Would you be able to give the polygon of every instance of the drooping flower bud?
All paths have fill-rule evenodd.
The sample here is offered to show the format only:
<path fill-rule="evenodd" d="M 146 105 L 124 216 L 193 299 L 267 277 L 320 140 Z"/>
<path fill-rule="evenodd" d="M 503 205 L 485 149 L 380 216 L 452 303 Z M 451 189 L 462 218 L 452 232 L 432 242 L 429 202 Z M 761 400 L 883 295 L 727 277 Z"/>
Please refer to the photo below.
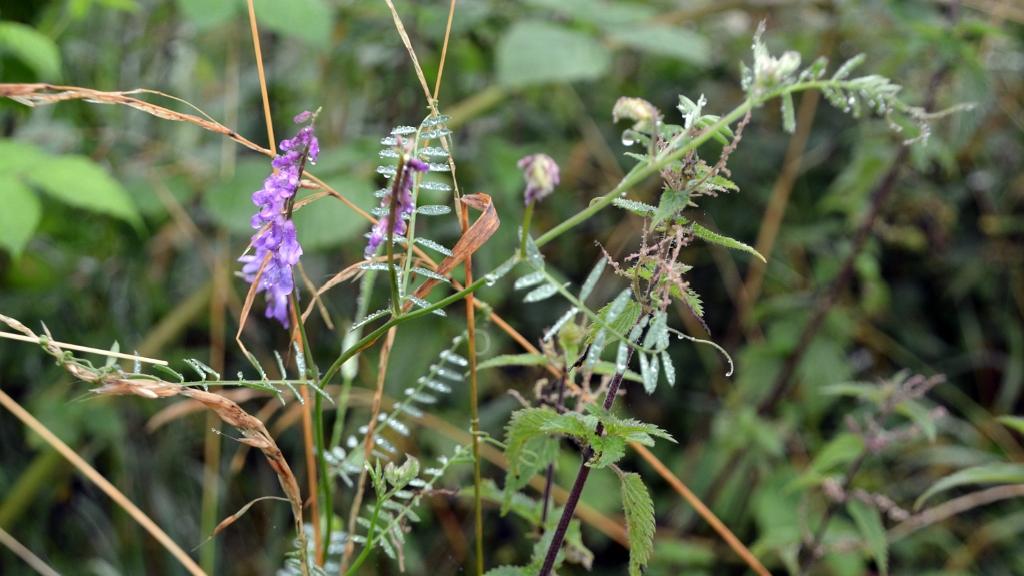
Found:
<path fill-rule="evenodd" d="M 556 162 L 550 156 L 541 153 L 526 156 L 518 161 L 517 166 L 522 170 L 526 186 L 524 192 L 524 200 L 527 205 L 537 202 L 551 194 L 556 186 L 560 183 L 560 171 Z"/>

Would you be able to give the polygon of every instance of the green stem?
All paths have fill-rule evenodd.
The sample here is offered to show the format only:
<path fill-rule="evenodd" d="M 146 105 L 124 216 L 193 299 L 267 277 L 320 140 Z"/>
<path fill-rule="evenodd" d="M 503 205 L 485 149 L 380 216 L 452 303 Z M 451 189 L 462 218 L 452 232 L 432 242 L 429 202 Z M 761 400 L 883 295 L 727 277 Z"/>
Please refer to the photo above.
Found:
<path fill-rule="evenodd" d="M 345 576 L 355 575 L 360 567 L 364 563 L 375 546 L 375 542 L 374 538 L 382 500 L 378 499 L 373 512 L 369 529 L 363 549 L 353 562 L 349 569 L 345 572 Z"/>
<path fill-rule="evenodd" d="M 472 284 L 457 292 L 427 307 L 413 310 L 397 317 L 393 317 L 361 339 L 355 344 L 341 353 L 335 360 L 322 377 L 321 382 L 329 382 L 338 372 L 344 362 L 362 350 L 373 344 L 391 328 L 401 324 L 430 314 L 434 311 L 445 307 L 462 299 L 467 295 L 476 291 L 484 285 L 487 277 L 485 276 L 475 280 Z"/>
<path fill-rule="evenodd" d="M 331 538 L 332 524 L 331 519 L 333 512 L 332 491 L 327 469 L 325 453 L 323 407 L 323 398 L 321 394 L 315 394 L 313 416 L 314 440 L 319 478 L 319 490 L 322 503 L 321 512 L 325 522 L 323 550 L 328 550 Z M 319 370 L 312 352 L 305 326 L 301 319 L 299 301 L 293 290 L 291 297 L 298 321 L 303 346 L 301 351 L 305 358 L 306 372 L 302 377 L 312 381 L 316 387 L 320 390 Z M 313 520 L 322 521 L 321 517 Z"/>

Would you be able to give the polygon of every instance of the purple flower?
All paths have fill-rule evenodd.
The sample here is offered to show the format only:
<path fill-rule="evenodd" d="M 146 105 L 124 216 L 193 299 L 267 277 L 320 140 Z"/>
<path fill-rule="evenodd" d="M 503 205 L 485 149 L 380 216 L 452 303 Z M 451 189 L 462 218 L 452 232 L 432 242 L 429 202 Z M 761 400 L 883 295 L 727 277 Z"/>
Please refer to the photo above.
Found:
<path fill-rule="evenodd" d="M 548 196 L 560 182 L 560 172 L 557 164 L 549 155 L 539 153 L 523 157 L 516 165 L 522 170 L 526 186 L 524 193 L 524 200 L 527 205 L 537 202 Z"/>
<path fill-rule="evenodd" d="M 393 234 L 400 237 L 406 233 L 406 218 L 412 214 L 415 208 L 415 201 L 412 195 L 413 179 L 413 172 L 427 172 L 429 165 L 416 157 L 410 157 L 402 164 L 396 177 L 401 180 L 389 189 L 388 193 L 382 198 L 381 206 L 388 209 L 389 213 L 381 217 L 373 227 L 368 237 L 368 241 L 364 255 L 367 259 L 372 257 L 382 242 L 386 239 L 391 221 L 392 194 L 397 190 L 398 195 L 396 201 L 398 216 L 393 225 Z"/>
<path fill-rule="evenodd" d="M 251 220 L 252 227 L 258 230 L 251 238 L 252 253 L 238 258 L 243 264 L 242 275 L 250 284 L 258 279 L 257 293 L 266 292 L 267 307 L 265 317 L 277 319 L 286 329 L 289 325 L 288 308 L 288 299 L 294 288 L 292 269 L 302 254 L 302 249 L 298 242 L 294 223 L 288 218 L 287 209 L 299 186 L 302 171 L 306 161 L 314 164 L 319 154 L 319 145 L 312 124 L 302 128 L 294 138 L 281 141 L 279 147 L 282 153 L 272 160 L 274 171 L 265 180 L 262 188 L 252 194 L 252 201 L 259 209 Z M 308 111 L 295 116 L 296 123 L 304 122 L 312 117 Z"/>

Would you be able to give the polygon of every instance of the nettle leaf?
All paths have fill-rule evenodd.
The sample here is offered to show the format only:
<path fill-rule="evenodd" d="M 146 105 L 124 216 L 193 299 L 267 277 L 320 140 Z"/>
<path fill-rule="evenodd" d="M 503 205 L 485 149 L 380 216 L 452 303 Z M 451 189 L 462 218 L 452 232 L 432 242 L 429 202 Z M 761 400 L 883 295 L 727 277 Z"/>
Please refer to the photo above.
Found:
<path fill-rule="evenodd" d="M 626 442 L 621 437 L 613 436 L 603 436 L 595 439 L 591 446 L 594 450 L 596 455 L 588 464 L 588 466 L 598 469 L 607 467 L 621 460 L 625 455 Z"/>
<path fill-rule="evenodd" d="M 672 218 L 686 208 L 689 202 L 689 192 L 671 189 L 668 189 L 663 192 L 660 198 L 659 204 L 652 220 L 652 226 L 656 226 L 660 223 Z"/>
<path fill-rule="evenodd" d="M 133 224 L 138 224 L 140 219 L 132 200 L 119 182 L 114 179 L 99 165 L 85 156 L 73 155 L 51 157 L 44 169 L 36 170 L 25 174 L 26 179 L 55 198 L 70 205 L 88 210 L 113 216 Z"/>
<path fill-rule="evenodd" d="M 46 80 L 60 77 L 61 59 L 57 44 L 49 37 L 39 32 L 30 26 L 16 22 L 2 21 L 0 25 L 0 52 L 5 52 L 13 54 L 26 65 L 34 71 L 39 78 Z"/>
<path fill-rule="evenodd" d="M 41 218 L 41 211 L 40 202 L 36 194 L 19 180 L 10 176 L 0 175 L 0 210 L 0 247 L 16 257 L 20 255 L 33 234 Z"/>
<path fill-rule="evenodd" d="M 498 42 L 496 60 L 498 83 L 512 87 L 516 87 L 555 82 L 560 83 L 596 79 L 604 75 L 610 66 L 611 59 L 608 49 L 587 34 L 544 21 L 529 20 L 516 23 Z"/>
<path fill-rule="evenodd" d="M 642 309 L 640 305 L 630 298 L 631 293 L 628 289 L 621 293 L 617 298 L 600 309 L 597 315 L 600 321 L 593 326 L 586 340 L 587 344 L 594 343 L 597 333 L 607 327 L 619 334 L 626 334 L 637 321 L 642 313 Z"/>
<path fill-rule="evenodd" d="M 545 426 L 559 418 L 559 414 L 550 408 L 543 407 L 539 408 L 526 408 L 513 412 L 506 428 L 506 447 L 505 454 L 509 462 L 508 473 L 513 475 L 519 476 L 519 468 L 523 465 L 522 456 L 527 443 L 538 436 L 546 435 Z"/>
<path fill-rule="evenodd" d="M 877 508 L 856 500 L 851 499 L 847 505 L 847 509 L 883 576 L 888 575 L 888 547 L 885 528 L 880 514 Z"/>
<path fill-rule="evenodd" d="M 939 493 L 958 487 L 971 484 L 1024 484 L 1024 464 L 1014 463 L 996 463 L 968 468 L 945 477 L 935 483 L 916 500 L 914 507 L 918 509 L 933 496 Z"/>
<path fill-rule="evenodd" d="M 633 473 L 625 473 L 620 476 L 621 482 L 621 492 L 624 512 L 627 524 L 630 553 L 629 568 L 629 576 L 642 576 L 643 570 L 653 554 L 653 543 L 655 531 L 655 522 L 653 502 L 639 474 Z"/>
<path fill-rule="evenodd" d="M 664 25 L 653 25 L 651 26 L 638 26 L 622 27 L 611 33 L 611 39 L 634 49 L 657 55 L 675 58 L 703 67 L 711 62 L 710 42 L 704 36 L 683 28 Z"/>
<path fill-rule="evenodd" d="M 710 243 L 716 244 L 730 249 L 742 251 L 750 254 L 760 259 L 762 262 L 767 263 L 765 257 L 752 247 L 730 237 L 719 234 L 708 229 L 695 222 L 693 222 L 692 229 L 694 235 Z"/>

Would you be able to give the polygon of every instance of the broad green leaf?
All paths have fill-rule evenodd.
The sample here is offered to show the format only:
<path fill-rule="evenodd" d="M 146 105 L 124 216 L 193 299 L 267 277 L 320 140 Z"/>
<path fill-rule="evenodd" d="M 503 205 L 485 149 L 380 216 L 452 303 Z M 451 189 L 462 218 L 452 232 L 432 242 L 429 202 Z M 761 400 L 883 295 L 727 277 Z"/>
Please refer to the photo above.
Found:
<path fill-rule="evenodd" d="M 328 196 L 295 211 L 293 217 L 296 227 L 298 238 L 304 250 L 320 250 L 334 248 L 346 242 L 360 239 L 362 234 L 370 225 L 367 221 L 338 199 Z M 370 207 L 373 200 L 371 183 L 355 178 L 328 179 L 329 185 L 357 205 L 367 211 Z M 363 242 L 359 240 L 358 245 L 362 246 Z"/>
<path fill-rule="evenodd" d="M 719 234 L 708 229 L 695 222 L 693 222 L 692 229 L 694 235 L 708 242 L 722 246 L 727 248 L 746 252 L 760 259 L 762 262 L 767 263 L 765 257 L 752 247 L 730 237 Z"/>
<path fill-rule="evenodd" d="M 1009 428 L 1014 430 L 1024 435 L 1024 417 L 1016 416 L 1001 416 L 996 419 Z"/>
<path fill-rule="evenodd" d="M 257 18 L 262 28 L 274 31 L 283 35 L 300 39 L 318 48 L 327 49 L 330 44 L 330 36 L 333 23 L 333 12 L 326 0 L 255 0 L 254 4 Z"/>
<path fill-rule="evenodd" d="M 87 157 L 75 155 L 56 156 L 47 161 L 45 169 L 34 170 L 25 175 L 28 180 L 55 198 L 73 206 L 116 217 L 137 225 L 140 220 L 134 204 L 119 182 L 114 179 L 100 166 Z"/>
<path fill-rule="evenodd" d="M 711 59 L 710 43 L 704 36 L 683 28 L 664 25 L 654 25 L 650 26 L 632 26 L 619 28 L 610 34 L 611 39 L 626 46 L 652 54 L 676 58 L 697 65 L 703 66 L 709 64 Z"/>
<path fill-rule="evenodd" d="M 509 354 L 496 356 L 482 362 L 477 365 L 478 370 L 508 366 L 545 366 L 549 360 L 545 355 L 524 353 L 525 354 Z"/>
<path fill-rule="evenodd" d="M 996 463 L 964 469 L 943 478 L 935 483 L 916 500 L 914 507 L 918 509 L 933 496 L 939 493 L 960 486 L 972 484 L 1024 484 L 1024 464 L 1014 463 Z"/>
<path fill-rule="evenodd" d="M 251 194 L 260 188 L 264 179 L 269 175 L 271 170 L 269 162 L 261 159 L 249 158 L 238 162 L 233 175 L 229 178 L 213 185 L 205 191 L 202 200 L 202 205 L 211 215 L 215 222 L 230 232 L 248 237 L 254 232 L 250 225 L 250 218 L 256 209 L 251 199 Z"/>
<path fill-rule="evenodd" d="M 512 87 L 519 87 L 545 83 L 593 80 L 605 74 L 610 64 L 610 55 L 605 47 L 586 34 L 551 23 L 539 21 L 523 21 L 515 24 L 498 43 L 496 61 L 498 83 Z"/>
<path fill-rule="evenodd" d="M 875 508 L 857 500 L 851 500 L 847 503 L 847 509 L 870 552 L 883 576 L 888 575 L 888 545 L 886 537 L 886 531 L 879 511 Z"/>
<path fill-rule="evenodd" d="M 41 215 L 40 202 L 35 193 L 19 180 L 7 175 L 0 175 L 0 208 L 0 247 L 16 257 L 20 254 L 31 237 L 39 222 Z"/>
<path fill-rule="evenodd" d="M 639 474 L 633 473 L 621 474 L 621 486 L 623 507 L 627 524 L 630 551 L 629 570 L 630 576 L 641 576 L 645 567 L 653 553 L 653 542 L 655 530 L 655 522 L 653 502 Z"/>
<path fill-rule="evenodd" d="M 0 52 L 5 52 L 13 54 L 36 73 L 43 80 L 54 79 L 60 76 L 61 60 L 59 49 L 52 39 L 27 25 L 9 21 L 0 21 Z"/>

